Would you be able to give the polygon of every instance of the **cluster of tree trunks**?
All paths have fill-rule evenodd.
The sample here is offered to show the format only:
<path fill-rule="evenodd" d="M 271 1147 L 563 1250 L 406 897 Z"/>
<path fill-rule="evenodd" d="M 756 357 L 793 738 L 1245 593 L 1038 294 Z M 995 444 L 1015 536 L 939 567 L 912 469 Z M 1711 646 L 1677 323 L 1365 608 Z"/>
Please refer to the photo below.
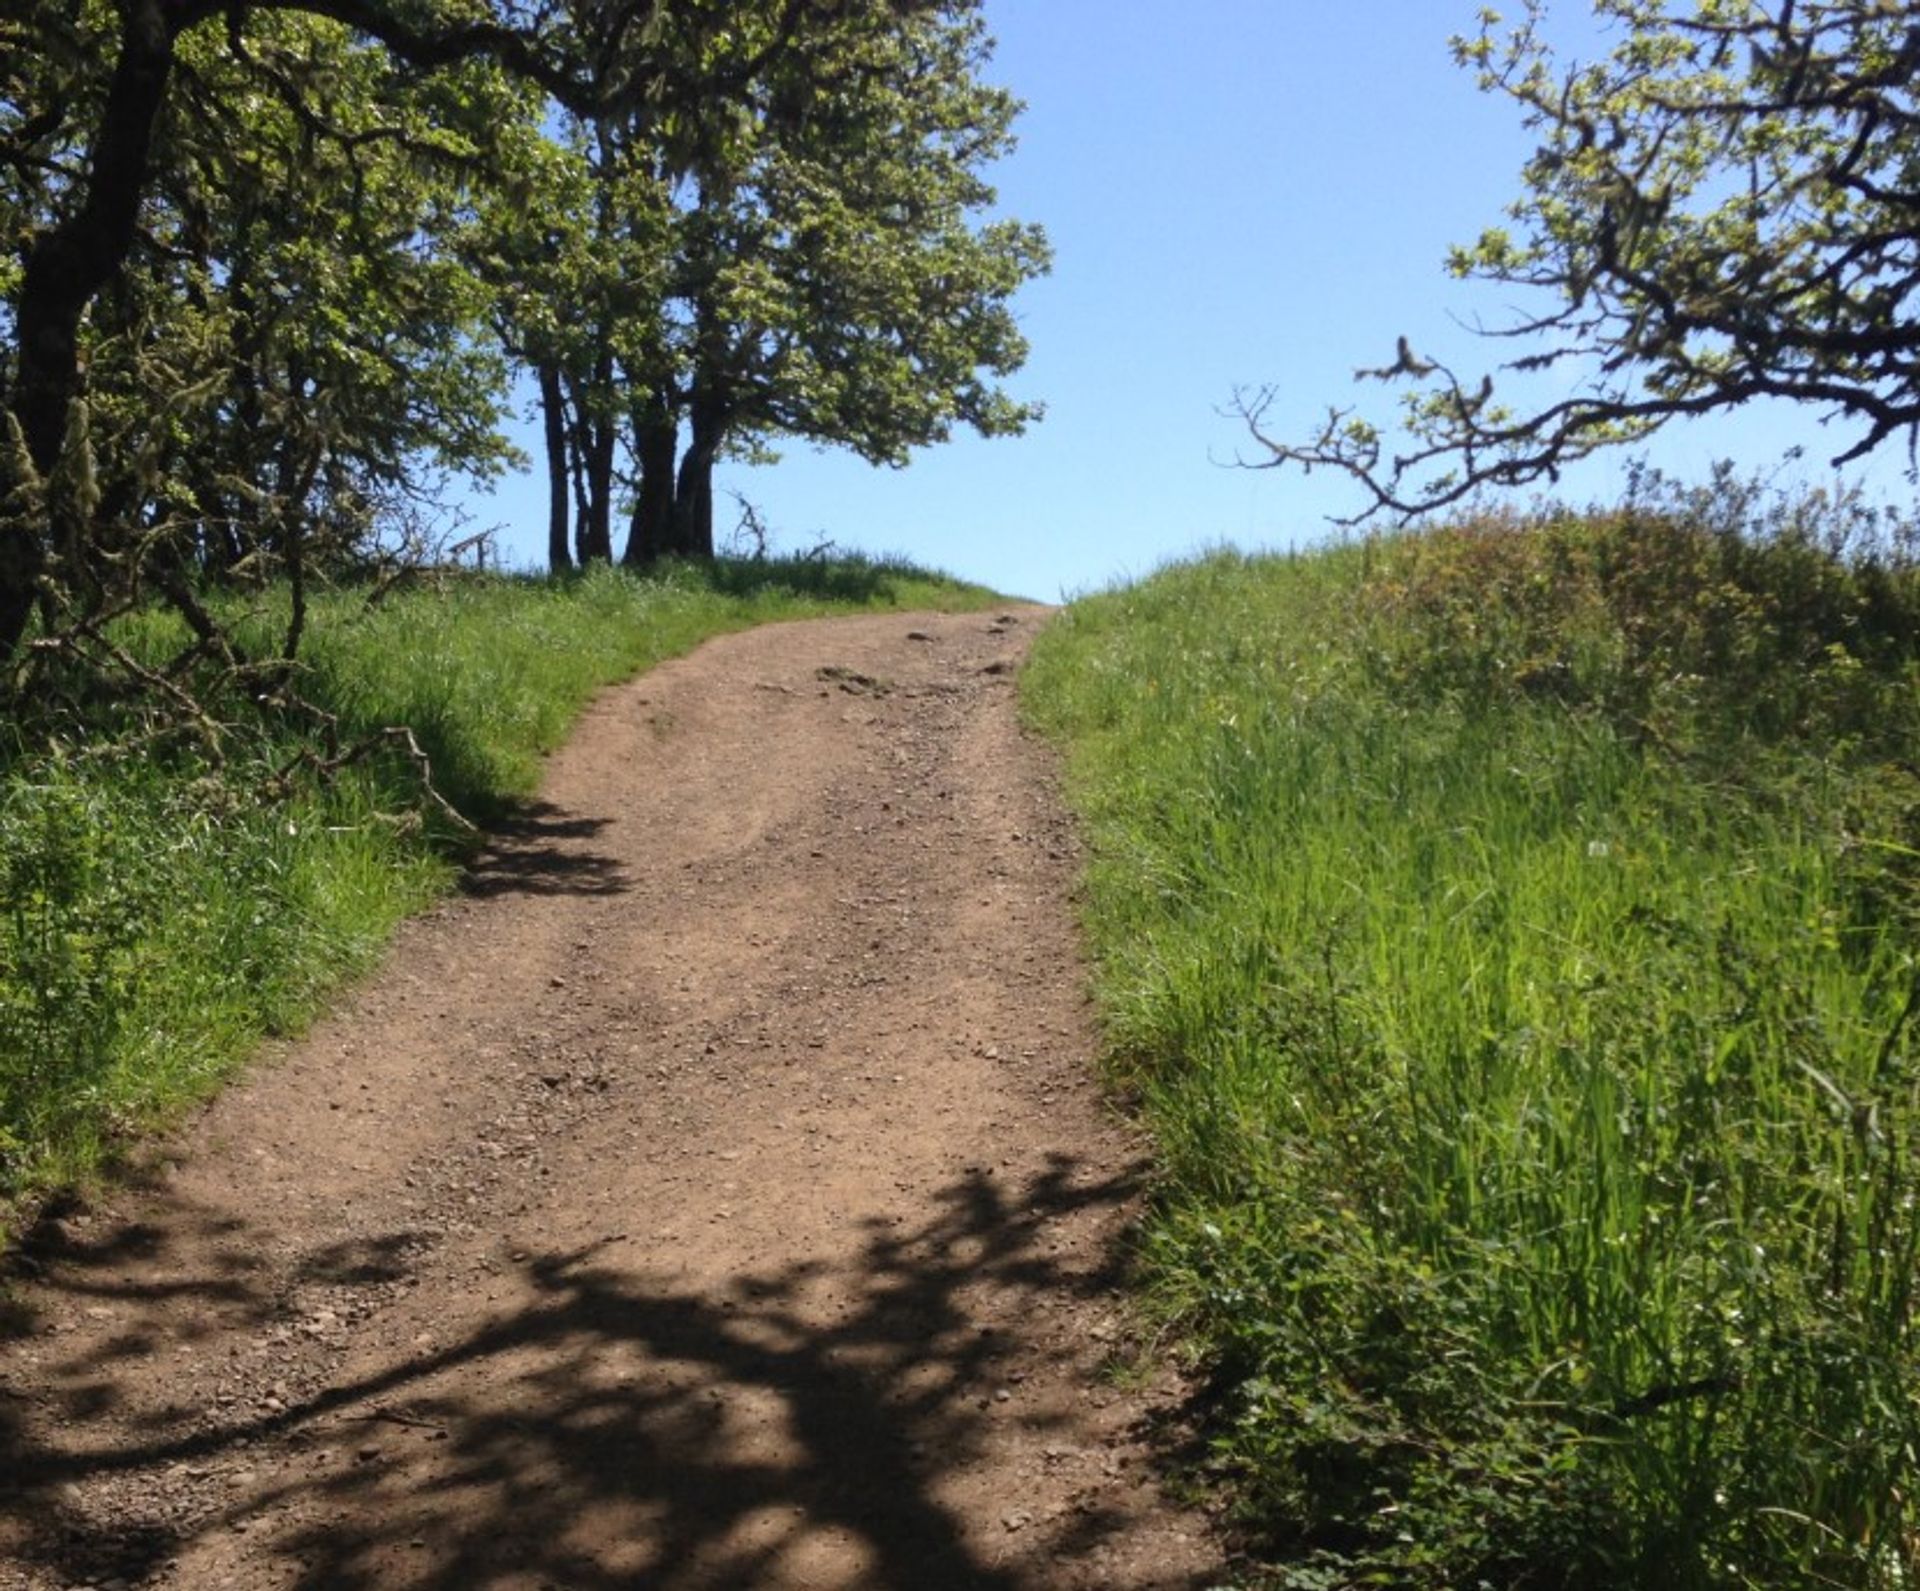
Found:
<path fill-rule="evenodd" d="M 548 564 L 558 570 L 613 560 L 616 496 L 624 486 L 631 500 L 621 563 L 639 567 L 668 558 L 705 559 L 714 556 L 713 473 L 721 437 L 694 404 L 689 445 L 681 451 L 682 423 L 672 404 L 653 399 L 636 402 L 629 420 L 637 479 L 623 484 L 615 469 L 619 435 L 611 420 L 582 415 L 568 396 L 562 372 L 549 364 L 537 371 L 549 502 Z"/>

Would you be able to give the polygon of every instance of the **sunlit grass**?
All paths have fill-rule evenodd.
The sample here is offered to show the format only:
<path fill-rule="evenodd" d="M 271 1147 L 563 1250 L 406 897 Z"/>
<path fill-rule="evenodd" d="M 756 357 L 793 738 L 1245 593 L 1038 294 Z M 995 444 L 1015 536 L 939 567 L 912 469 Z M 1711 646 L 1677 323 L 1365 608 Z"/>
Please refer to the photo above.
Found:
<path fill-rule="evenodd" d="M 1914 1366 L 1916 1047 L 1914 1028 L 1920 581 L 1903 549 L 1836 553 L 1800 524 L 1737 537 L 1693 502 L 1650 516 L 1483 525 L 1288 559 L 1212 558 L 1076 605 L 1042 637 L 1025 682 L 1031 715 L 1065 742 L 1094 843 L 1088 912 L 1115 1066 L 1143 1096 L 1161 1147 L 1163 1190 L 1147 1249 L 1160 1302 L 1199 1333 L 1228 1395 L 1218 1450 L 1287 1585 L 1894 1586 L 1913 1568 L 1920 1385 Z"/>

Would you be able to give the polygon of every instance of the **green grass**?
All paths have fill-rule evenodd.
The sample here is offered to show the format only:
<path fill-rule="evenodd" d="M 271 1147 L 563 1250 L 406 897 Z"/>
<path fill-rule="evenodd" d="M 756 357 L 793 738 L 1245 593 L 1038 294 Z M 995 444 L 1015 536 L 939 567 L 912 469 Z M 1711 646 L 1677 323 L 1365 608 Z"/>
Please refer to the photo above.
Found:
<path fill-rule="evenodd" d="M 72 718 L 0 761 L 0 1206 L 85 1178 L 232 1074 L 265 1036 L 296 1031 L 340 983 L 372 965 L 399 919 L 431 902 L 453 879 L 461 850 L 456 827 L 423 811 L 416 767 L 395 747 L 273 803 L 258 794 L 301 745 L 288 731 L 246 728 L 229 737 L 225 764 L 128 745 L 138 715 L 108 724 L 104 713 Z M 471 819 L 495 818 L 535 790 L 542 762 L 593 692 L 720 632 L 762 622 L 863 609 L 983 607 L 993 593 L 891 561 L 735 561 L 640 578 L 612 571 L 564 581 L 459 577 L 394 592 L 370 608 L 362 591 L 338 590 L 317 597 L 297 688 L 339 718 L 345 740 L 398 723 L 413 727 L 442 794 Z M 175 621 L 152 614 L 125 627 L 124 642 L 157 660 L 180 643 Z M 242 628 L 267 625 L 228 599 Z"/>
<path fill-rule="evenodd" d="M 1857 513 L 1818 503 L 1751 524 L 1752 500 L 1722 489 L 1627 514 L 1478 523 L 1292 558 L 1213 557 L 1076 604 L 1041 637 L 1023 686 L 1032 719 L 1063 741 L 1093 844 L 1087 911 L 1113 1062 L 1157 1132 L 1162 1182 L 1145 1253 L 1158 1304 L 1188 1326 L 1216 1376 L 1215 1452 L 1278 1585 L 1446 1587 L 1909 1587 L 1920 1564 L 1920 1374 L 1914 1366 L 1920 1059 L 1913 1012 L 1920 903 L 1920 581 L 1906 539 L 1860 540 Z"/>

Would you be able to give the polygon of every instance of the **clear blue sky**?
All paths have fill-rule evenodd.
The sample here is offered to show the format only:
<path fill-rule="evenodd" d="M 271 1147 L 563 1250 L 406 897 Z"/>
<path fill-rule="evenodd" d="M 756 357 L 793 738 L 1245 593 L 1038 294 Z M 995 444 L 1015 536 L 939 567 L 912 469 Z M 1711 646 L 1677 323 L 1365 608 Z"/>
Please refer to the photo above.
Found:
<path fill-rule="evenodd" d="M 717 482 L 757 503 L 783 551 L 829 538 L 844 548 L 899 552 L 1015 593 L 1050 600 L 1145 571 L 1205 545 L 1282 546 L 1326 537 L 1329 515 L 1358 507 L 1355 490 L 1332 476 L 1225 468 L 1242 446 L 1241 428 L 1219 414 L 1237 385 L 1276 384 L 1273 427 L 1298 438 L 1336 401 L 1388 418 L 1391 389 L 1352 383 L 1354 367 L 1389 363 L 1397 334 L 1464 371 L 1487 368 L 1497 351 L 1458 327 L 1476 314 L 1495 320 L 1510 301 L 1445 277 L 1445 249 L 1501 219 L 1529 144 L 1511 105 L 1481 94 L 1448 55 L 1448 35 L 1473 29 L 1477 0 L 1366 0 L 1340 7 L 1289 0 L 987 0 L 999 50 L 992 76 L 1027 101 L 1018 151 L 994 171 L 1005 212 L 1046 225 L 1057 253 L 1054 274 L 1024 291 L 1018 306 L 1034 351 L 1014 390 L 1047 403 L 1047 417 L 1020 439 L 959 438 L 895 472 L 794 444 L 775 466 L 724 468 Z M 1785 408 L 1666 432 L 1651 451 L 1655 464 L 1693 479 L 1719 456 L 1770 469 L 1798 441 L 1816 462 L 1837 450 L 1808 413 Z M 531 474 L 473 507 L 482 523 L 501 522 L 509 561 L 534 566 L 544 557 L 545 487 Z M 1556 37 L 1587 54 L 1596 36 L 1583 4 L 1564 0 Z M 1589 465 L 1562 488 L 1580 502 L 1612 492 L 1618 469 Z M 736 514 L 723 497 L 715 523 L 723 533 Z M 1825 480 L 1824 464 L 1809 462 L 1798 475 Z"/>

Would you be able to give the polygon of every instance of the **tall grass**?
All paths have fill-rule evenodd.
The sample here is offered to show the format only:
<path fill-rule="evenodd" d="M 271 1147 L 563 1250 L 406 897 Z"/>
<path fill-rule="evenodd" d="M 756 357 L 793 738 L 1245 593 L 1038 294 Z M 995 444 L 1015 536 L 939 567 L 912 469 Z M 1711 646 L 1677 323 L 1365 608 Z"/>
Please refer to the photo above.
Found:
<path fill-rule="evenodd" d="M 0 756 L 0 1234 L 7 1201 L 78 1178 L 227 1077 L 265 1035 L 297 1030 L 332 989 L 375 959 L 396 922 L 444 889 L 459 861 L 461 837 L 422 800 L 418 767 L 395 748 L 269 802 L 260 794 L 302 745 L 293 732 L 238 715 L 222 766 L 181 751 L 160 758 L 125 745 L 140 719 L 99 713 L 66 718 Z M 345 740 L 393 725 L 410 725 L 430 759 L 437 789 L 469 818 L 485 821 L 534 791 L 543 753 L 558 744 L 591 692 L 719 632 L 758 622 L 864 608 L 970 607 L 996 600 L 987 591 L 891 562 L 792 560 L 725 563 L 638 578 L 611 571 L 563 581 L 460 578 L 397 592 L 369 607 L 364 591 L 332 591 L 316 600 L 297 686 L 307 699 L 338 715 Z M 128 623 L 122 641 L 157 660 L 178 647 L 180 634 L 163 615 Z M 267 630 L 268 610 L 250 620 L 233 597 L 237 622 Z M 261 599 L 265 611 L 285 604 L 283 592 Z"/>
<path fill-rule="evenodd" d="M 1920 888 L 1920 579 L 1910 549 L 1840 503 L 1773 511 L 1727 483 L 1610 515 L 1482 522 L 1289 559 L 1211 558 L 1077 604 L 1041 638 L 1025 682 L 1030 713 L 1065 742 L 1095 846 L 1088 910 L 1115 1064 L 1146 1099 L 1165 1173 L 1148 1255 L 1159 1299 L 1206 1343 L 1223 1395 L 1217 1447 L 1283 1585 L 1642 1587 L 1906 1586 L 1920 1567 L 1920 1372 L 1914 1363 L 1920 1060 L 1914 1029 Z"/>

